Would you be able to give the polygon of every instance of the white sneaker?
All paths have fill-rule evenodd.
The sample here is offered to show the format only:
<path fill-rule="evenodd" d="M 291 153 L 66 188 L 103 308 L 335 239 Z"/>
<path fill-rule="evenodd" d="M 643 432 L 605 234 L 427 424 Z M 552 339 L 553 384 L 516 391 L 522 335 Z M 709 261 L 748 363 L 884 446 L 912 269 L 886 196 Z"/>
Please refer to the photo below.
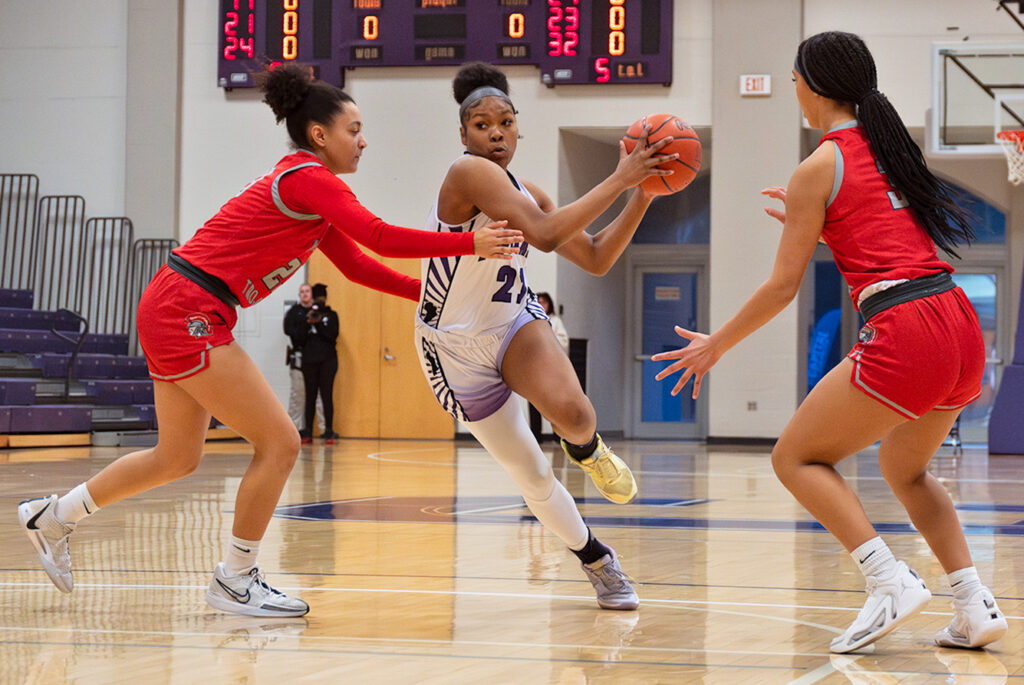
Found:
<path fill-rule="evenodd" d="M 631 584 L 631 579 L 622 571 L 614 552 L 610 552 L 597 561 L 590 564 L 582 564 L 582 568 L 593 585 L 595 589 L 599 606 L 604 609 L 634 611 L 639 605 L 638 597 Z"/>
<path fill-rule="evenodd" d="M 830 650 L 835 653 L 853 652 L 885 635 L 920 611 L 930 601 L 931 595 L 919 576 L 902 561 L 896 563 L 896 572 L 886 579 L 880 579 L 874 576 L 867 577 L 867 600 L 854 621 L 844 633 L 831 641 Z"/>
<path fill-rule="evenodd" d="M 73 590 L 73 581 L 68 543 L 68 539 L 75 528 L 75 524 L 68 524 L 58 519 L 55 514 L 58 496 L 54 494 L 47 497 L 30 499 L 19 503 L 18 514 L 21 525 L 35 548 L 46 572 L 56 587 L 62 592 L 69 593 Z"/>
<path fill-rule="evenodd" d="M 973 593 L 966 601 L 953 600 L 954 617 L 947 627 L 935 634 L 934 639 L 935 644 L 943 647 L 980 648 L 1003 637 L 1007 630 L 1007 622 L 1003 614 L 999 609 L 990 591 L 985 587 Z"/>
<path fill-rule="evenodd" d="M 223 611 L 251 616 L 272 617 L 304 616 L 309 610 L 308 604 L 300 599 L 290 597 L 268 585 L 259 567 L 253 567 L 247 574 L 236 576 L 227 576 L 224 570 L 224 562 L 219 562 L 216 567 L 207 592 L 206 601 L 212 607 Z"/>

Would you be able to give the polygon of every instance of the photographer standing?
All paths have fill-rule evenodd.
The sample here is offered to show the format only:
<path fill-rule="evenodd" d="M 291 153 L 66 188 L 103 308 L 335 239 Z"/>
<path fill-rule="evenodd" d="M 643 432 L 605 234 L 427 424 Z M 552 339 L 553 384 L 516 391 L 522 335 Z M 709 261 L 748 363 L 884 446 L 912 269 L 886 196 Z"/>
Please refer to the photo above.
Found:
<path fill-rule="evenodd" d="M 302 373 L 302 344 L 297 337 L 300 329 L 305 329 L 307 316 L 313 305 L 312 289 L 309 283 L 303 283 L 298 290 L 298 302 L 291 306 L 285 314 L 283 325 L 285 334 L 289 337 L 291 344 L 287 349 L 286 362 L 289 368 L 290 384 L 290 392 L 288 408 L 289 416 L 300 431 L 304 428 L 305 400 L 305 383 Z M 324 427 L 324 416 L 322 403 L 318 399 L 316 409 L 317 425 Z M 315 425 L 309 425 L 310 436 Z"/>
<path fill-rule="evenodd" d="M 312 286 L 311 291 L 313 302 L 307 314 L 303 325 L 297 327 L 295 339 L 301 354 L 302 373 L 305 385 L 305 425 L 300 434 L 303 442 L 311 441 L 316 402 L 318 393 L 323 403 L 325 428 L 322 437 L 327 444 L 333 444 L 338 435 L 333 432 L 333 385 L 338 366 L 336 345 L 339 329 L 337 314 L 326 304 L 327 286 L 319 283 Z"/>

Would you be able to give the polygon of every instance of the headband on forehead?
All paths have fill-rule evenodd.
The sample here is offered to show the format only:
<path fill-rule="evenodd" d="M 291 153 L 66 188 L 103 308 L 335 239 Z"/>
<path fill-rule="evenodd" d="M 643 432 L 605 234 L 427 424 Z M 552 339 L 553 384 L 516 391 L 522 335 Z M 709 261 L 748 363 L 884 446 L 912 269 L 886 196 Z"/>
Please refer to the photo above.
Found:
<path fill-rule="evenodd" d="M 460 105 L 459 116 L 461 122 L 467 109 L 485 97 L 493 96 L 501 98 L 514 108 L 512 101 L 504 91 L 492 86 L 481 86 L 470 92 Z"/>

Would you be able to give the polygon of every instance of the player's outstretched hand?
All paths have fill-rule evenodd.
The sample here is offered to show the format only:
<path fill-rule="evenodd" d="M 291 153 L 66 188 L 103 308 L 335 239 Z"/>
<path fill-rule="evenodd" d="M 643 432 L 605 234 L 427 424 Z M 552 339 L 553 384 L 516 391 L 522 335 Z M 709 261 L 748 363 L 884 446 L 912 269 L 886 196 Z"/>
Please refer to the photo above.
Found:
<path fill-rule="evenodd" d="M 523 233 L 518 230 L 505 228 L 507 221 L 503 220 L 489 223 L 474 232 L 474 254 L 481 257 L 507 260 L 520 251 L 520 244 L 524 238 Z"/>
<path fill-rule="evenodd" d="M 648 146 L 648 136 L 652 127 L 645 126 L 637 143 L 632 152 L 627 154 L 624 141 L 619 140 L 619 162 L 612 176 L 618 176 L 626 188 L 634 187 L 650 175 L 667 176 L 675 173 L 671 170 L 659 169 L 657 165 L 677 159 L 679 153 L 665 154 L 657 154 L 673 141 L 673 137 L 667 136 Z"/>
<path fill-rule="evenodd" d="M 777 199 L 782 201 L 784 207 L 786 198 L 786 188 L 780 187 L 770 187 L 762 190 L 761 194 Z M 784 208 L 781 210 L 770 207 L 764 208 L 765 213 L 784 224 L 786 216 Z"/>
<path fill-rule="evenodd" d="M 690 342 L 687 346 L 674 351 L 659 353 L 652 356 L 652 360 L 656 361 L 669 360 L 677 360 L 656 375 L 656 380 L 661 380 L 681 370 L 685 370 L 671 392 L 673 396 L 677 395 L 691 378 L 694 377 L 694 384 L 692 398 L 696 400 L 699 394 L 703 377 L 718 360 L 722 353 L 716 350 L 710 336 L 675 326 L 674 329 L 677 334 Z"/>

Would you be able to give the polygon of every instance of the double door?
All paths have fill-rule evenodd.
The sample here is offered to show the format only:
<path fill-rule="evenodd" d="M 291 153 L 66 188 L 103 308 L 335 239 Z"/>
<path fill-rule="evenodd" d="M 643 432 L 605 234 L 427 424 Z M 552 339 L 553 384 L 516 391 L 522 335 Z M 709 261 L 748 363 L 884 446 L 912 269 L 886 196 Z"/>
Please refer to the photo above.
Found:
<path fill-rule="evenodd" d="M 454 437 L 454 420 L 439 407 L 421 370 L 413 339 L 413 322 L 417 305 L 412 301 L 386 294 L 349 282 L 321 253 L 315 252 L 309 263 L 309 283 L 323 283 L 328 286 L 328 304 L 339 314 L 340 330 L 337 347 L 339 367 L 334 387 L 334 430 L 344 437 L 447 439 Z M 420 268 L 420 260 L 402 259 L 381 259 L 387 266 L 418 279 Z"/>

